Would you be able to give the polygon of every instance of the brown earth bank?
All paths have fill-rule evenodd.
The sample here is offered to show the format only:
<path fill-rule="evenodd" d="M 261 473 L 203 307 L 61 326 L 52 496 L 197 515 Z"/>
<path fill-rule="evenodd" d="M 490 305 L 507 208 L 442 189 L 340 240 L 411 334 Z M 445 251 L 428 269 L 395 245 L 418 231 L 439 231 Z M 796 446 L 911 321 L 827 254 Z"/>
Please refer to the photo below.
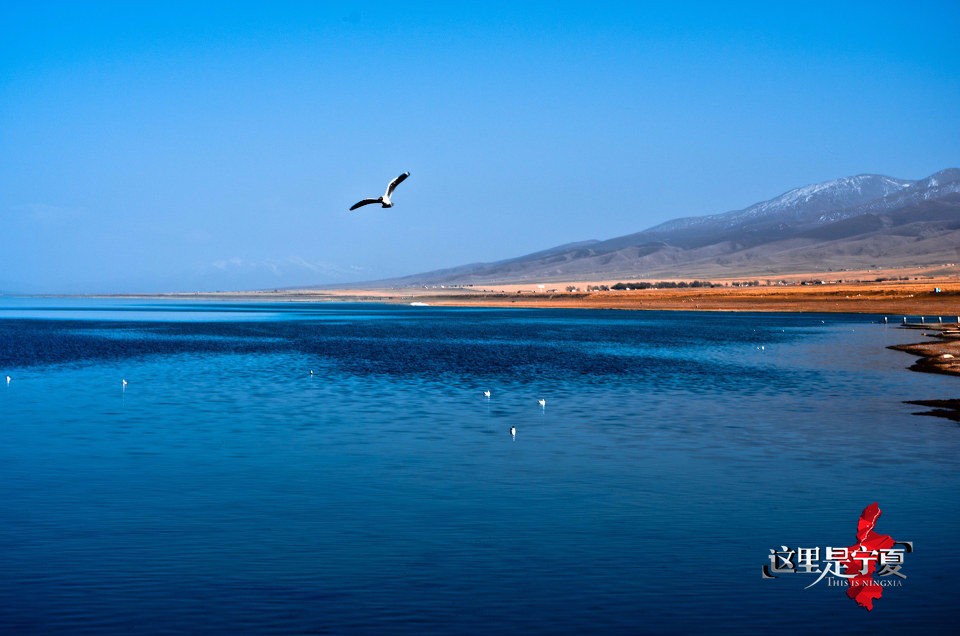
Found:
<path fill-rule="evenodd" d="M 921 282 L 831 283 L 780 285 L 698 287 L 596 291 L 584 291 L 590 288 L 613 283 L 563 283 L 550 285 L 551 291 L 517 285 L 489 286 L 483 288 L 368 290 L 340 290 L 334 294 L 339 297 L 359 298 L 374 294 L 380 300 L 391 302 L 423 302 L 429 304 L 456 306 L 541 307 L 597 308 L 635 310 L 740 311 L 825 312 L 887 314 L 891 321 L 901 322 L 903 317 L 955 320 L 960 313 L 960 282 L 954 278 Z M 578 291 L 559 291 L 570 287 Z"/>
<path fill-rule="evenodd" d="M 810 284 L 696 287 L 594 291 L 586 289 L 603 285 L 612 286 L 616 281 L 556 283 L 545 285 L 487 285 L 483 287 L 467 287 L 314 289 L 148 295 L 152 297 L 258 301 L 358 301 L 455 306 L 591 308 L 634 310 L 732 311 L 862 313 L 886 315 L 891 322 L 901 322 L 905 316 L 909 322 L 918 322 L 922 315 L 927 322 L 956 322 L 960 313 L 960 279 L 950 278 L 906 282 L 829 282 Z M 569 287 L 578 291 L 564 291 Z"/>
<path fill-rule="evenodd" d="M 895 318 L 924 316 L 936 322 L 937 317 L 956 319 L 960 312 L 960 276 L 925 277 L 921 279 L 872 281 L 829 280 L 809 274 L 792 274 L 769 282 L 725 279 L 711 279 L 712 287 L 680 287 L 597 291 L 596 287 L 611 287 L 619 282 L 630 285 L 629 281 L 603 280 L 516 284 L 512 283 L 463 286 L 381 287 L 280 289 L 245 292 L 207 292 L 134 295 L 157 298 L 199 298 L 223 300 L 296 301 L 357 301 L 500 307 L 573 307 L 601 309 L 644 309 L 694 311 L 785 311 L 889 314 L 891 322 Z M 676 279 L 667 283 L 691 284 L 691 280 Z"/>
<path fill-rule="evenodd" d="M 953 289 L 944 287 L 940 293 L 934 293 L 932 285 L 891 287 L 841 284 L 810 287 L 765 287 L 660 289 L 556 293 L 534 292 L 475 292 L 421 293 L 389 298 L 395 300 L 417 301 L 440 305 L 597 308 L 639 310 L 810 312 L 889 314 L 889 320 L 923 316 L 936 321 L 938 317 L 955 320 L 960 312 L 960 286 Z"/>

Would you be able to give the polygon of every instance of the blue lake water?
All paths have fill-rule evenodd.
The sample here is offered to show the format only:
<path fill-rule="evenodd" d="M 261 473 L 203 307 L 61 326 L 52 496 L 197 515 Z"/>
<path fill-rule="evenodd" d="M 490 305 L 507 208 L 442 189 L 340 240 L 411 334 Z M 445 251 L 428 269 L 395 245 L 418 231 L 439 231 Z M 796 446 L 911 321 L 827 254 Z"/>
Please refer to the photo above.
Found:
<path fill-rule="evenodd" d="M 855 633 L 950 632 L 958 616 L 953 580 L 960 570 L 960 429 L 954 421 L 921 415 L 903 400 L 958 398 L 959 379 L 906 371 L 913 358 L 884 347 L 922 337 L 857 315 L 630 312 L 593 310 L 466 309 L 331 303 L 230 303 L 0 298 L 0 633 L 668 633 L 827 630 Z M 851 546 L 862 509 L 876 500 L 883 511 L 877 530 L 916 545 L 905 558 L 903 587 L 887 588 L 869 613 L 832 588 L 804 573 L 761 579 L 771 547 Z"/>

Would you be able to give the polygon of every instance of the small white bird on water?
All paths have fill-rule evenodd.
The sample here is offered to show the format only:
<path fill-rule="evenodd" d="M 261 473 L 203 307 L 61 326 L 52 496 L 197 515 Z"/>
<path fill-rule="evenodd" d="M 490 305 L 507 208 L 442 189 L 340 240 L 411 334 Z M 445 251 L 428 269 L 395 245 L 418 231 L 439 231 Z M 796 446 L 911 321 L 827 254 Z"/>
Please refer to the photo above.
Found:
<path fill-rule="evenodd" d="M 126 379 L 122 379 L 122 388 L 124 389 L 127 387 L 128 383 Z"/>
<path fill-rule="evenodd" d="M 350 207 L 351 212 L 365 205 L 371 204 L 380 203 L 383 208 L 389 208 L 393 206 L 391 197 L 396 187 L 403 181 L 410 176 L 410 172 L 404 172 L 389 183 L 385 192 L 381 197 L 375 198 L 367 198 L 360 201 Z"/>
<path fill-rule="evenodd" d="M 11 376 L 7 375 L 6 378 L 6 384 L 8 385 L 10 384 L 12 379 Z"/>
<path fill-rule="evenodd" d="M 538 404 L 543 408 L 545 408 L 546 400 L 542 398 L 541 398 L 539 399 L 538 400 Z"/>
<path fill-rule="evenodd" d="M 511 426 L 510 431 L 510 433 L 513 439 L 515 439 L 516 435 L 516 428 L 515 426 Z"/>
<path fill-rule="evenodd" d="M 491 391 L 489 390 L 485 390 L 484 392 L 483 390 L 483 394 L 486 398 L 490 398 L 491 396 Z"/>

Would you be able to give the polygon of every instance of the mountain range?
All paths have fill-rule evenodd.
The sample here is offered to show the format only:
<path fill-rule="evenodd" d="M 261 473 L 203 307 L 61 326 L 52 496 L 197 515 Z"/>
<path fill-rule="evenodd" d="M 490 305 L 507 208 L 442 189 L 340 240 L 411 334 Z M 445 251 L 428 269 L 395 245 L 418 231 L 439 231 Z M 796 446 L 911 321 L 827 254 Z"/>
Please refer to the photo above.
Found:
<path fill-rule="evenodd" d="M 917 267 L 960 263 L 960 169 L 950 168 L 916 181 L 869 173 L 796 188 L 743 209 L 705 216 L 678 218 L 633 234 L 607 239 L 576 242 L 501 261 L 470 264 L 383 281 L 396 287 L 444 284 L 523 283 L 547 281 L 673 278 L 698 278 L 836 271 L 846 269 Z"/>

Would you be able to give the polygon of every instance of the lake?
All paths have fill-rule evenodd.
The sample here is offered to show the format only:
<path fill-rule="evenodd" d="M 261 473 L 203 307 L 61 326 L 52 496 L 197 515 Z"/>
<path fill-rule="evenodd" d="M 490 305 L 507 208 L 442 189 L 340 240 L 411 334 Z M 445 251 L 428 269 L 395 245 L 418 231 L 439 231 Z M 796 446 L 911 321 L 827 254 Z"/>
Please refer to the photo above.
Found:
<path fill-rule="evenodd" d="M 445 308 L 343 303 L 250 303 L 0 297 L 0 379 L 0 461 L 0 633 L 666 633 L 837 630 L 853 633 L 948 632 L 959 615 L 950 581 L 960 564 L 955 542 L 960 524 L 960 428 L 951 420 L 921 416 L 903 400 L 957 398 L 958 378 L 908 372 L 911 356 L 884 348 L 923 337 L 864 315 Z M 859 514 L 874 501 L 883 509 L 876 530 L 915 545 L 904 561 L 902 586 L 886 588 L 869 613 L 826 582 L 804 572 L 761 578 L 772 548 L 854 545 Z"/>

